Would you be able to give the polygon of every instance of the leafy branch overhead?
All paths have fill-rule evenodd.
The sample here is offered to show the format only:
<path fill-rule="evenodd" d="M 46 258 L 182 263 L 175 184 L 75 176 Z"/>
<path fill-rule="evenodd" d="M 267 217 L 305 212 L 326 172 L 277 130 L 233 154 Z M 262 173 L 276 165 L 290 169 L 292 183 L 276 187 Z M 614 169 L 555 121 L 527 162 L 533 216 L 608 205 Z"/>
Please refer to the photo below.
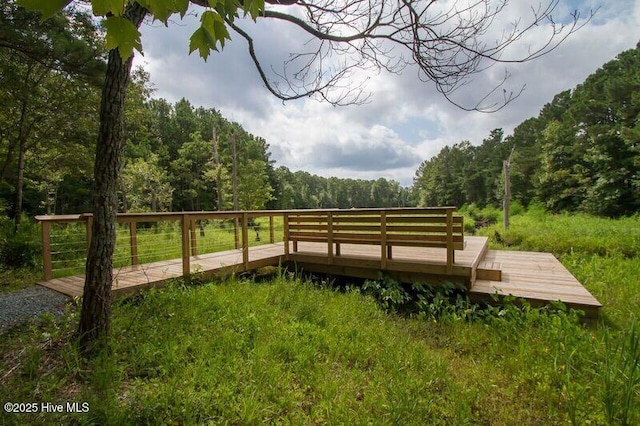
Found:
<path fill-rule="evenodd" d="M 197 50 L 200 56 L 206 60 L 212 50 L 218 51 L 218 43 L 224 49 L 225 41 L 231 39 L 226 22 L 232 23 L 242 10 L 244 16 L 248 15 L 254 20 L 264 11 L 264 0 L 253 0 L 241 2 L 237 0 L 201 0 L 192 3 L 208 8 L 201 16 L 201 25 L 190 38 L 189 53 Z M 142 53 L 141 35 L 137 27 L 128 19 L 124 16 L 126 7 L 129 2 L 121 0 L 91 0 L 93 15 L 104 18 L 103 24 L 106 32 L 106 45 L 109 50 L 117 48 L 123 60 L 128 59 L 133 53 L 134 49 Z M 179 14 L 183 18 L 192 2 L 188 0 L 138 0 L 137 3 L 144 7 L 153 18 L 162 22 L 167 25 L 170 17 L 175 14 Z M 18 0 L 18 3 L 26 8 L 40 12 L 43 20 L 55 15 L 74 0 Z"/>

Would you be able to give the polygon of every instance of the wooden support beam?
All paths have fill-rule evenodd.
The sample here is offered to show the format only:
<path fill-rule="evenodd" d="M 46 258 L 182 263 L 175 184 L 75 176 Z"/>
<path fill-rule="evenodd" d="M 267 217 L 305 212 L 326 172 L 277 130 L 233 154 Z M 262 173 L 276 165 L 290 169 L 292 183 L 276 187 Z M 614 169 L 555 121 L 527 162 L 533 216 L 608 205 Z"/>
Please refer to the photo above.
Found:
<path fill-rule="evenodd" d="M 447 217 L 446 222 L 447 230 L 446 235 L 447 241 L 446 245 L 447 255 L 447 272 L 450 273 L 453 271 L 454 254 L 453 231 L 453 223 L 452 210 L 447 210 Z"/>
<path fill-rule="evenodd" d="M 131 265 L 138 265 L 139 263 L 138 255 L 137 232 L 137 225 L 135 221 L 130 221 L 129 223 L 130 241 L 130 245 Z"/>
<path fill-rule="evenodd" d="M 182 245 L 182 266 L 183 276 L 187 279 L 190 275 L 190 252 L 189 223 L 189 217 L 183 213 L 181 223 Z"/>
<path fill-rule="evenodd" d="M 274 218 L 271 214 L 269 217 L 269 222 L 270 238 L 270 242 L 272 245 L 275 241 L 274 226 Z"/>
<path fill-rule="evenodd" d="M 387 247 L 387 232 L 386 228 L 387 224 L 386 217 L 386 212 L 382 211 L 380 214 L 380 227 L 381 241 L 380 239 L 381 247 L 381 268 L 386 270 L 387 266 L 387 258 L 390 254 L 389 250 L 391 246 Z"/>
<path fill-rule="evenodd" d="M 50 236 L 51 222 L 42 222 L 42 233 L 43 255 L 44 278 L 46 282 L 52 279 L 52 268 L 51 249 Z"/>
<path fill-rule="evenodd" d="M 234 237 L 235 249 L 239 249 L 240 248 L 240 244 L 239 229 L 238 231 L 239 225 L 239 221 L 237 216 L 235 217 L 234 218 Z"/>
<path fill-rule="evenodd" d="M 333 258 L 334 254 L 333 249 L 333 215 L 330 211 L 327 215 L 327 224 L 328 228 L 327 231 L 327 235 L 328 263 L 329 265 L 333 264 Z"/>
<path fill-rule="evenodd" d="M 289 215 L 285 213 L 283 216 L 283 230 L 284 234 L 283 236 L 284 248 L 285 260 L 289 260 L 290 249 L 289 244 Z"/>
<path fill-rule="evenodd" d="M 249 248 L 248 225 L 248 215 L 246 211 L 242 213 L 242 254 L 244 271 L 248 271 L 249 253 Z"/>

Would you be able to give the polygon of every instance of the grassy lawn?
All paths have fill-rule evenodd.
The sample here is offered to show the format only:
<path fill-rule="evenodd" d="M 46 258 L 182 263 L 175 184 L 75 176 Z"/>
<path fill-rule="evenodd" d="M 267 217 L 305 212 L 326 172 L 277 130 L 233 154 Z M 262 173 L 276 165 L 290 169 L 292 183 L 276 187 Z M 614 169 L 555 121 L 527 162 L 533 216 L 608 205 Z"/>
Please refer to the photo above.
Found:
<path fill-rule="evenodd" d="M 471 305 L 461 300 L 449 305 L 437 297 L 431 303 L 442 308 L 406 315 L 384 312 L 372 297 L 356 292 L 342 292 L 302 281 L 283 273 L 265 284 L 236 279 L 188 287 L 177 282 L 160 291 L 153 290 L 115 305 L 111 352 L 91 361 L 80 360 L 71 337 L 78 320 L 74 313 L 59 321 L 47 316 L 31 326 L 9 331 L 0 339 L 0 400 L 19 402 L 88 402 L 89 413 L 0 414 L 3 424 L 91 423 L 108 424 L 252 424 L 273 423 L 298 424 L 640 424 L 640 284 L 638 242 L 639 217 L 610 222 L 583 216 L 553 216 L 532 212 L 512 217 L 512 230 L 503 232 L 500 224 L 479 231 L 505 243 L 500 248 L 552 251 L 605 306 L 598 324 L 582 325 L 576 313 L 505 306 L 497 309 Z"/>

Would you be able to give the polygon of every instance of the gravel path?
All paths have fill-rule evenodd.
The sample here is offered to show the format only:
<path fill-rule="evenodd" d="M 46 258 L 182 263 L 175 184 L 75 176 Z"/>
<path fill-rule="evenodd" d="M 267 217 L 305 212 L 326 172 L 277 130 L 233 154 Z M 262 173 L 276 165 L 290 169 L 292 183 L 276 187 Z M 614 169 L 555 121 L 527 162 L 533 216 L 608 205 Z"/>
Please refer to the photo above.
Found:
<path fill-rule="evenodd" d="M 33 287 L 17 291 L 6 293 L 0 293 L 0 332 L 8 328 L 28 321 L 39 316 L 45 312 L 49 312 L 55 315 L 61 315 L 64 311 L 65 304 L 72 299 L 62 294 L 41 286 L 37 285 Z"/>

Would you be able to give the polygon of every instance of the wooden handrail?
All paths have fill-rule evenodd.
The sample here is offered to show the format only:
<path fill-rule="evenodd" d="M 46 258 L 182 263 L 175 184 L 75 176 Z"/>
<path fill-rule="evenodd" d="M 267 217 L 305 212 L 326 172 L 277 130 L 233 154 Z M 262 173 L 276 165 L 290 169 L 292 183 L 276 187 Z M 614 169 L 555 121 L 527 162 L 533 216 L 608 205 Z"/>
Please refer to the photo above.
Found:
<path fill-rule="evenodd" d="M 242 250 L 243 264 L 246 270 L 249 262 L 249 220 L 258 217 L 269 217 L 269 239 L 270 243 L 275 243 L 274 216 L 283 216 L 284 211 L 264 211 L 218 211 L 138 213 L 120 213 L 117 217 L 117 223 L 128 224 L 130 253 L 130 265 L 136 265 L 140 264 L 140 258 L 138 232 L 138 223 L 145 222 L 155 223 L 172 221 L 180 224 L 181 232 L 181 245 L 182 271 L 185 276 L 190 274 L 191 264 L 191 257 L 198 256 L 198 248 L 196 224 L 196 220 L 230 220 L 234 222 L 235 248 Z M 84 223 L 86 245 L 88 249 L 91 236 L 91 228 L 93 220 L 93 214 L 75 214 L 73 215 L 39 215 L 34 218 L 41 223 L 42 229 L 43 261 L 44 276 L 45 282 L 53 279 L 54 272 L 53 267 L 51 239 L 52 225 L 61 224 Z"/>
<path fill-rule="evenodd" d="M 464 248 L 463 216 L 454 216 L 455 207 L 438 207 L 436 208 L 417 208 L 395 209 L 318 210 L 292 211 L 288 213 L 285 228 L 285 242 L 293 241 L 293 251 L 296 252 L 299 241 L 327 243 L 328 264 L 333 264 L 334 256 L 340 256 L 340 243 L 380 245 L 381 268 L 385 270 L 392 257 L 392 246 L 441 247 L 446 250 L 446 271 L 452 273 L 455 261 L 455 250 Z M 335 244 L 335 254 L 333 249 Z"/>
<path fill-rule="evenodd" d="M 292 237 L 292 229 L 302 230 L 306 227 L 316 230 L 320 226 L 324 227 L 329 263 L 333 262 L 334 256 L 340 256 L 340 244 L 355 239 L 366 239 L 364 231 L 379 236 L 373 239 L 381 245 L 381 260 L 383 268 L 392 257 L 391 246 L 410 244 L 397 232 L 404 232 L 404 227 L 417 233 L 429 231 L 437 232 L 442 227 L 446 227 L 447 233 L 446 247 L 447 253 L 447 268 L 452 269 L 454 252 L 462 240 L 452 234 L 462 230 L 462 219 L 453 215 L 456 207 L 428 207 L 424 208 L 376 208 L 287 210 L 166 212 L 148 213 L 121 213 L 117 215 L 117 223 L 128 224 L 131 265 L 138 265 L 140 261 L 139 242 L 137 229 L 140 222 L 155 222 L 171 221 L 178 222 L 181 228 L 182 268 L 184 275 L 190 275 L 191 257 L 199 255 L 195 223 L 199 220 L 232 220 L 234 224 L 235 247 L 242 250 L 243 267 L 247 269 L 249 262 L 249 223 L 255 217 L 269 217 L 269 242 L 275 243 L 274 224 L 274 216 L 283 217 L 284 227 L 284 246 L 285 261 L 289 258 L 291 248 L 289 244 L 293 241 L 293 252 L 297 251 L 298 239 Z M 39 215 L 34 218 L 42 224 L 43 262 L 45 280 L 51 280 L 53 276 L 51 241 L 51 229 L 54 224 L 84 223 L 86 231 L 86 247 L 90 245 L 93 214 L 74 214 L 72 215 Z M 420 238 L 416 238 L 415 244 L 420 245 Z M 427 221 L 421 225 L 416 225 L 422 220 Z M 355 234 L 349 238 L 350 232 Z M 318 225 L 318 221 L 324 224 Z"/>

